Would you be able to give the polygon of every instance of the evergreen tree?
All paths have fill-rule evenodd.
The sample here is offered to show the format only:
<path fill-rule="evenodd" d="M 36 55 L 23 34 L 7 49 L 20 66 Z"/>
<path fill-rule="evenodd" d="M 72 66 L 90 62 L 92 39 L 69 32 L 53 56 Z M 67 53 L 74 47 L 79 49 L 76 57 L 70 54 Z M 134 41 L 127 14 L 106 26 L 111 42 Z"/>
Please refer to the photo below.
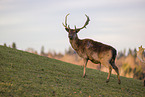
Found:
<path fill-rule="evenodd" d="M 124 49 L 124 53 L 123 51 L 124 56 L 126 56 L 126 49 Z"/>
<path fill-rule="evenodd" d="M 41 55 L 42 55 L 46 54 L 44 52 L 44 46 L 42 46 L 41 49 Z"/>
<path fill-rule="evenodd" d="M 129 50 L 128 55 L 130 55 L 131 54 L 132 56 L 132 51 L 129 47 Z"/>
<path fill-rule="evenodd" d="M 4 43 L 4 46 L 7 47 L 6 43 Z"/>
<path fill-rule="evenodd" d="M 134 56 L 136 59 L 137 55 L 137 51 L 135 47 L 134 52 Z"/>
<path fill-rule="evenodd" d="M 68 50 L 65 51 L 65 54 L 71 55 L 75 54 L 75 51 L 70 47 L 69 46 Z"/>
<path fill-rule="evenodd" d="M 16 45 L 13 41 L 12 46 L 12 48 L 16 49 Z"/>

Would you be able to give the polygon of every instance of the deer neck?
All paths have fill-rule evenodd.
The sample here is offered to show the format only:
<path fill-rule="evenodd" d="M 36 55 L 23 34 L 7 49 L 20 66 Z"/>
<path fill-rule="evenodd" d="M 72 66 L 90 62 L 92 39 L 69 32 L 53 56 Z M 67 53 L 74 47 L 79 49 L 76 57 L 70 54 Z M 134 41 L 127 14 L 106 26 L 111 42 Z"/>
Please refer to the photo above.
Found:
<path fill-rule="evenodd" d="M 71 45 L 74 50 L 77 50 L 79 46 L 80 39 L 78 38 L 77 33 L 76 35 L 73 39 L 69 39 Z"/>

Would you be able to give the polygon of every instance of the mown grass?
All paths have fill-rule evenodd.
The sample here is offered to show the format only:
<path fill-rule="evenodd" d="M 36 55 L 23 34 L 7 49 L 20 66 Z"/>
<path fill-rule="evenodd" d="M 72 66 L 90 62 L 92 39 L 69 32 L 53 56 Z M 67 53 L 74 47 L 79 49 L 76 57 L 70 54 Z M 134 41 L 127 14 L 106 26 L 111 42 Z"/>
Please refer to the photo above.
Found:
<path fill-rule="evenodd" d="M 27 96 L 50 97 L 54 96 L 59 97 L 90 97 L 88 96 L 95 97 L 104 97 L 108 96 L 115 97 L 113 96 L 122 97 L 145 97 L 145 87 L 143 87 L 143 85 L 142 81 L 123 77 L 121 77 L 121 81 L 123 82 L 119 86 L 116 75 L 112 75 L 109 84 L 105 83 L 108 73 L 103 72 L 87 68 L 87 76 L 86 78 L 82 78 L 83 67 L 67 63 L 57 60 L 48 58 L 22 51 L 21 51 L 14 49 L 1 46 L 0 47 L 0 97 L 22 97 Z"/>

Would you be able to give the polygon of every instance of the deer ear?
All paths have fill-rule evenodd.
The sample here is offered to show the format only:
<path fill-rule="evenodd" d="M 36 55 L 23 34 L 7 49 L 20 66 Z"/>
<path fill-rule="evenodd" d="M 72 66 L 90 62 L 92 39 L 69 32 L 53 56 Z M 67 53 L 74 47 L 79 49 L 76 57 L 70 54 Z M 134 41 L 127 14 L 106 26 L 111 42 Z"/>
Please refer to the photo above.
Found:
<path fill-rule="evenodd" d="M 78 33 L 80 30 L 81 29 L 76 29 L 76 33 Z"/>
<path fill-rule="evenodd" d="M 68 32 L 69 32 L 69 29 L 67 28 L 64 29 Z"/>
<path fill-rule="evenodd" d="M 142 44 L 140 47 L 137 48 L 141 49 L 142 48 Z"/>
<path fill-rule="evenodd" d="M 78 32 L 76 28 L 76 25 L 74 26 L 75 28 L 76 29 L 74 29 L 77 34 Z"/>

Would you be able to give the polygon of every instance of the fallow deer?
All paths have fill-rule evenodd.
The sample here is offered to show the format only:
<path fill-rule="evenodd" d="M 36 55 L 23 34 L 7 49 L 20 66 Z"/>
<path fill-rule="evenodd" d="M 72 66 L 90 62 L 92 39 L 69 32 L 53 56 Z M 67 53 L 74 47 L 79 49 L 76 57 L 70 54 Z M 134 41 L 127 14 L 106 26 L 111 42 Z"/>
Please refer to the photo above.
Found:
<path fill-rule="evenodd" d="M 139 51 L 137 51 L 137 56 L 142 63 L 145 63 L 144 59 L 143 58 L 143 53 L 145 49 L 145 48 L 142 47 L 142 44 L 139 48 Z M 145 77 L 144 79 L 144 83 L 143 81 L 145 87 Z"/>
<path fill-rule="evenodd" d="M 139 51 L 137 51 L 137 56 L 140 60 L 141 62 L 145 63 L 144 59 L 143 58 L 143 53 L 145 49 L 145 48 L 142 48 L 142 44 L 139 48 Z"/>
<path fill-rule="evenodd" d="M 63 27 L 64 25 L 65 29 L 68 33 L 69 40 L 72 47 L 77 53 L 78 55 L 84 59 L 84 66 L 83 77 L 87 76 L 86 75 L 86 68 L 88 60 L 89 60 L 94 63 L 97 64 L 98 64 L 98 63 L 103 65 L 109 69 L 109 73 L 106 81 L 107 84 L 109 81 L 112 69 L 113 68 L 117 74 L 118 80 L 118 84 L 122 83 L 121 82 L 119 75 L 119 72 L 117 66 L 115 65 L 116 51 L 112 46 L 107 45 L 100 42 L 95 41 L 90 39 L 79 39 L 77 34 L 81 29 L 86 28 L 86 27 L 88 24 L 90 20 L 88 16 L 86 14 L 87 20 L 84 26 L 80 28 L 76 28 L 76 27 L 75 25 L 75 29 L 71 29 L 68 24 L 68 27 L 67 24 L 67 16 L 70 14 L 67 14 L 65 18 L 65 25 L 63 22 Z"/>

